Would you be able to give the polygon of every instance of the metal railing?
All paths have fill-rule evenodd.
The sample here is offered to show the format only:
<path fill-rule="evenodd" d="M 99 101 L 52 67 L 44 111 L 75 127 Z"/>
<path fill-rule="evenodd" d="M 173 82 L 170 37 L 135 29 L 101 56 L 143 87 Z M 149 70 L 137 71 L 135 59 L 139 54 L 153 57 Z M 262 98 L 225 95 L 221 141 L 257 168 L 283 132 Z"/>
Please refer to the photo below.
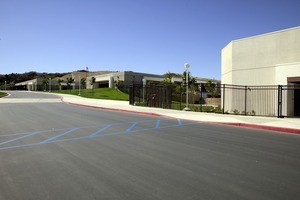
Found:
<path fill-rule="evenodd" d="M 207 91 L 205 84 L 199 84 L 198 86 L 190 89 L 189 92 L 189 106 L 192 111 L 209 112 L 213 112 L 227 114 L 261 116 L 281 117 L 300 116 L 300 85 L 271 85 L 253 86 L 231 85 L 224 84 L 216 85 L 212 91 Z M 129 92 L 131 105 L 137 105 L 182 110 L 186 104 L 185 86 L 173 84 L 171 85 L 131 85 Z"/>

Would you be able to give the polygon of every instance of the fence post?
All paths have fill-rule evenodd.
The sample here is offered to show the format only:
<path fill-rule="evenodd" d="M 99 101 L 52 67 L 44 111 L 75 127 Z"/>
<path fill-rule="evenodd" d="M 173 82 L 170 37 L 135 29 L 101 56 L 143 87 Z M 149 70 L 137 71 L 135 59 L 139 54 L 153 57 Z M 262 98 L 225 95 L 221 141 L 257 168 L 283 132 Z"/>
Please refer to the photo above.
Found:
<path fill-rule="evenodd" d="M 246 116 L 247 114 L 247 86 L 245 86 L 245 109 L 244 110 Z"/>
<path fill-rule="evenodd" d="M 134 85 L 130 85 L 129 88 L 129 92 L 130 96 L 129 99 L 130 99 L 129 103 L 130 105 L 134 105 Z"/>
<path fill-rule="evenodd" d="M 182 85 L 180 85 L 180 111 L 182 108 Z"/>
<path fill-rule="evenodd" d="M 223 103 L 222 114 L 226 113 L 225 112 L 225 84 L 223 84 L 223 93 L 222 97 L 223 95 L 223 100 L 222 105 Z"/>
<path fill-rule="evenodd" d="M 202 113 L 202 100 L 203 96 L 202 89 L 202 83 L 200 83 L 200 101 L 199 99 L 200 105 L 200 110 Z"/>
<path fill-rule="evenodd" d="M 141 91 L 141 87 L 139 85 L 138 88 L 138 100 L 140 105 L 141 101 L 140 103 L 141 98 L 141 94 L 140 96 Z"/>
<path fill-rule="evenodd" d="M 282 113 L 282 86 L 280 85 L 278 85 L 278 112 L 277 117 L 279 118 L 283 118 Z"/>

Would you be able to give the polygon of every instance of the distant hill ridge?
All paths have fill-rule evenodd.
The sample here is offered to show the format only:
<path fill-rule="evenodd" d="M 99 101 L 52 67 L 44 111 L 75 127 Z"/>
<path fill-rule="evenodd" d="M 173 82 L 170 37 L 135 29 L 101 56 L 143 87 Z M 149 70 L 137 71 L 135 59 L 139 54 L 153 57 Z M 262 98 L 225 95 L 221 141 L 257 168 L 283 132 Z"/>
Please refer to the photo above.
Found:
<path fill-rule="evenodd" d="M 7 85 L 21 82 L 38 78 L 43 79 L 49 79 L 49 78 L 57 80 L 58 79 L 65 80 L 68 78 L 73 77 L 76 81 L 80 78 L 85 78 L 89 76 L 94 76 L 109 73 L 116 72 L 114 71 L 97 71 L 93 72 L 84 70 L 78 70 L 78 71 L 63 73 L 48 73 L 44 72 L 42 73 L 33 71 L 22 73 L 1 74 L 0 75 L 0 86 L 5 84 L 5 80 Z"/>

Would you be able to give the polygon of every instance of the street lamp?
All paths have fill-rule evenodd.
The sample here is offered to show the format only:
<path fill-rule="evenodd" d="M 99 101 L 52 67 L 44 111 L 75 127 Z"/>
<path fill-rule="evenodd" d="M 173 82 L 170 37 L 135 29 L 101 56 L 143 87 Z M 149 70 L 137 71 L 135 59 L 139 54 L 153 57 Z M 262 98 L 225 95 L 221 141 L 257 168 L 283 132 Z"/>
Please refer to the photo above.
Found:
<path fill-rule="evenodd" d="M 145 101 L 144 102 L 145 99 L 145 88 L 147 80 L 144 78 L 142 79 L 143 87 L 143 104 Z"/>
<path fill-rule="evenodd" d="M 79 94 L 78 94 L 80 97 L 81 93 L 81 77 L 79 75 Z"/>
<path fill-rule="evenodd" d="M 187 63 L 184 64 L 186 71 L 186 108 L 185 106 L 184 111 L 190 111 L 190 108 L 188 106 L 188 99 L 189 101 L 188 94 L 188 80 L 189 82 L 188 77 L 189 69 L 190 65 Z"/>

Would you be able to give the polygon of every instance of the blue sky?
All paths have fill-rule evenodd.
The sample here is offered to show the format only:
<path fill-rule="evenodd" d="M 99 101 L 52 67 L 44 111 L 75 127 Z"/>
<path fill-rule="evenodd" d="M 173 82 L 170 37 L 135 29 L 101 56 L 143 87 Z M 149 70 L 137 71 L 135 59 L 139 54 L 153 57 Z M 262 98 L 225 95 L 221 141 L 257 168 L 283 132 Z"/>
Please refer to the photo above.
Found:
<path fill-rule="evenodd" d="M 184 63 L 188 62 L 191 66 L 191 73 L 195 76 L 220 79 L 221 75 L 221 49 L 231 41 L 237 39 L 293 27 L 300 26 L 300 0 L 212 0 L 208 1 L 198 0 L 0 0 L 0 74 L 13 73 L 21 73 L 30 71 L 47 72 L 66 72 L 89 68 L 90 71 L 106 70 L 123 71 L 134 71 L 161 74 L 169 71 L 179 73 L 184 72 Z"/>

